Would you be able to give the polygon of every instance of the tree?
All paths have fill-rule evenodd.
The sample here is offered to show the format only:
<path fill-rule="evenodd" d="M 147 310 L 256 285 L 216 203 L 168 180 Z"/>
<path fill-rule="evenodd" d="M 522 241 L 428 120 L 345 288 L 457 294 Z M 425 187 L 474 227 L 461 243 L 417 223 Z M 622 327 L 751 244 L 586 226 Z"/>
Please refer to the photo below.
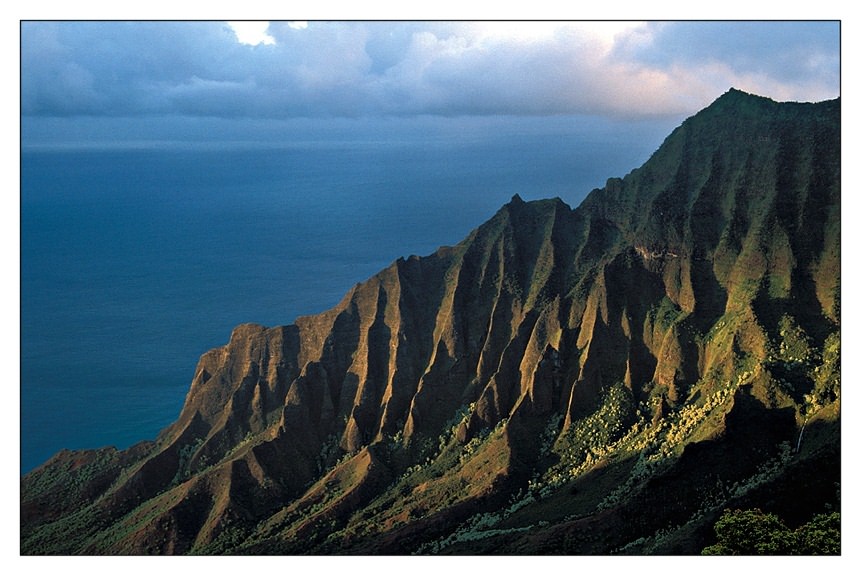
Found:
<path fill-rule="evenodd" d="M 751 510 L 726 510 L 714 526 L 717 538 L 717 543 L 704 549 L 702 555 L 838 555 L 841 551 L 840 513 L 836 512 L 816 515 L 807 523 L 793 531 L 787 527 L 779 517 L 771 513 L 765 513 L 758 509 Z"/>
<path fill-rule="evenodd" d="M 815 515 L 812 520 L 797 530 L 798 554 L 807 555 L 839 555 L 841 551 L 841 521 L 839 512 Z"/>
<path fill-rule="evenodd" d="M 717 544 L 704 549 L 702 554 L 709 555 L 789 555 L 796 547 L 796 535 L 776 515 L 762 512 L 759 508 L 751 510 L 726 510 L 715 526 Z"/>

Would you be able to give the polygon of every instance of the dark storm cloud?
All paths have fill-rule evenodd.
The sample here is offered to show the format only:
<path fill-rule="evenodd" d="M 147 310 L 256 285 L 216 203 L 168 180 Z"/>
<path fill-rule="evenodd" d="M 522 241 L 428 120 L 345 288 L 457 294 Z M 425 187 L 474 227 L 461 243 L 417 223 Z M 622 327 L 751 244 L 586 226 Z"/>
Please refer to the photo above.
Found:
<path fill-rule="evenodd" d="M 311 22 L 307 27 L 271 22 L 267 31 L 274 44 L 241 44 L 230 25 L 220 22 L 26 22 L 22 24 L 21 94 L 23 114 L 33 116 L 133 116 L 142 114 L 274 118 L 313 116 L 601 113 L 635 115 L 674 114 L 695 111 L 732 86 L 782 99 L 819 99 L 838 96 L 838 25 L 830 23 L 528 23 L 431 23 Z"/>
<path fill-rule="evenodd" d="M 24 22 L 22 26 L 22 107 L 25 114 L 67 115 L 84 114 L 122 115 L 165 110 L 171 106 L 170 92 L 187 84 L 193 84 L 196 78 L 217 78 L 223 81 L 240 81 L 244 75 L 235 70 L 236 52 L 240 48 L 227 24 L 196 23 L 50 22 Z"/>

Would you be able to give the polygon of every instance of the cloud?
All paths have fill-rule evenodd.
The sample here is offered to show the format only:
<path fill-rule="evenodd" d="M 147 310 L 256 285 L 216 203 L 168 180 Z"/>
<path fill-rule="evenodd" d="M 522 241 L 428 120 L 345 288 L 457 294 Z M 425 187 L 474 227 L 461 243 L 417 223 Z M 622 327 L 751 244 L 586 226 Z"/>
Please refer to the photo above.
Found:
<path fill-rule="evenodd" d="M 729 81 L 736 88 L 759 92 L 778 99 L 816 100 L 836 97 L 839 92 L 840 60 L 840 26 L 838 22 L 812 22 L 774 21 L 764 22 L 740 21 L 736 22 L 685 22 L 655 23 L 619 38 L 614 50 L 613 59 L 636 63 L 642 67 L 669 70 L 679 78 L 698 79 L 697 84 Z"/>
<path fill-rule="evenodd" d="M 254 46 L 262 44 L 267 45 L 275 44 L 275 39 L 267 33 L 269 25 L 269 21 L 229 21 L 228 24 L 233 30 L 239 42 L 243 44 Z"/>
<path fill-rule="evenodd" d="M 23 114 L 38 116 L 177 114 L 197 116 L 280 118 L 301 116 L 547 114 L 588 113 L 635 116 L 692 113 L 732 86 L 780 99 L 819 100 L 839 95 L 839 23 L 645 22 L 477 22 L 23 22 L 21 29 L 21 89 Z"/>

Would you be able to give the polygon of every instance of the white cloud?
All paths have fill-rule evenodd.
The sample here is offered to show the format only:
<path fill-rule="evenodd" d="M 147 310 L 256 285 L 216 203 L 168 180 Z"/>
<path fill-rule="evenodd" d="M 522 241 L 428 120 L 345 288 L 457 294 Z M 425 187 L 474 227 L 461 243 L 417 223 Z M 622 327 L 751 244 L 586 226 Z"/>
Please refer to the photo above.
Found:
<path fill-rule="evenodd" d="M 275 39 L 268 34 L 269 21 L 230 21 L 228 23 L 236 35 L 237 39 L 240 43 L 255 46 L 261 44 L 268 45 L 272 45 L 276 43 Z"/>
<path fill-rule="evenodd" d="M 288 21 L 287 24 L 289 28 L 298 30 L 305 29 L 309 26 L 307 21 Z"/>

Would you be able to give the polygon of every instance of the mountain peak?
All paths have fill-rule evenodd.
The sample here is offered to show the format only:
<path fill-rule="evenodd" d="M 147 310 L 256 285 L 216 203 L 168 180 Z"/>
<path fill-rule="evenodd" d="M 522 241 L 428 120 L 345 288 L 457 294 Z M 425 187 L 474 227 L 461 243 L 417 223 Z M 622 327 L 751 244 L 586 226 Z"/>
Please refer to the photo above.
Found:
<path fill-rule="evenodd" d="M 741 101 L 745 100 L 763 102 L 775 102 L 771 98 L 751 93 L 733 87 L 718 98 L 718 101 L 722 100 L 729 101 Z"/>
<path fill-rule="evenodd" d="M 721 95 L 709 106 L 696 115 L 706 114 L 709 112 L 732 113 L 747 113 L 763 109 L 763 108 L 778 105 L 775 101 L 769 98 L 749 93 L 733 87 Z"/>
<path fill-rule="evenodd" d="M 734 98 L 743 97 L 761 97 L 748 92 L 732 87 L 720 97 L 722 98 L 729 97 L 736 97 Z"/>
<path fill-rule="evenodd" d="M 771 98 L 751 93 L 732 87 L 720 96 L 709 106 L 699 112 L 695 116 L 707 116 L 711 113 L 744 114 L 757 113 L 780 110 L 788 111 L 795 110 L 797 106 L 809 106 L 815 102 L 783 101 L 777 101 Z M 820 105 L 819 110 L 824 111 Z M 837 97 L 834 101 L 838 101 Z"/>

